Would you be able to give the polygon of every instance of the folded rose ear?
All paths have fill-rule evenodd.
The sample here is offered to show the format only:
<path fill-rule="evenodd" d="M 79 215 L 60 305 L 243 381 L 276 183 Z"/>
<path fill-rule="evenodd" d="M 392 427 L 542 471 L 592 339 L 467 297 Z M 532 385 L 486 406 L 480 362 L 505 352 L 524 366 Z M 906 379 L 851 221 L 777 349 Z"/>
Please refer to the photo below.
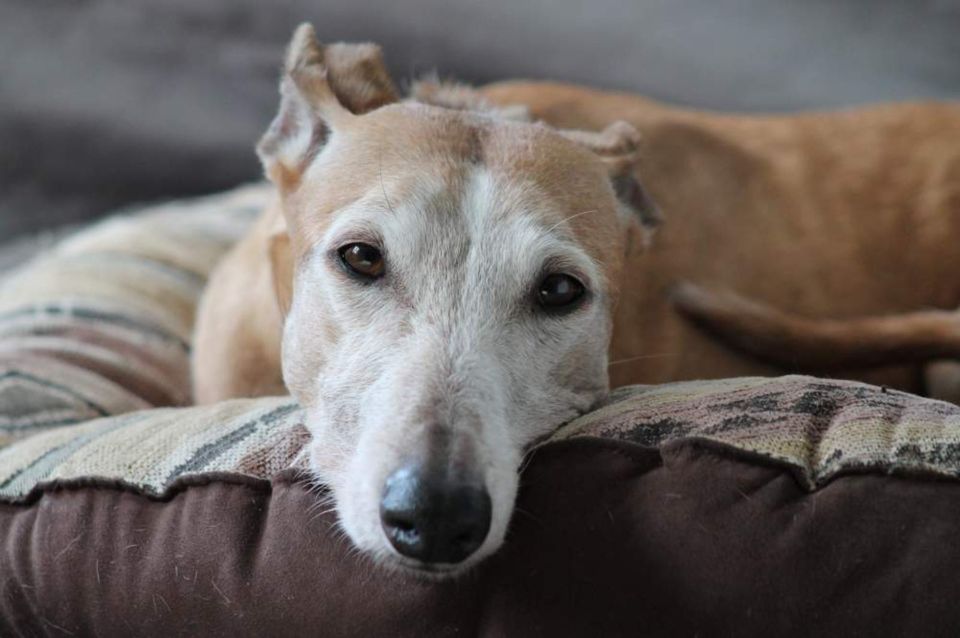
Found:
<path fill-rule="evenodd" d="M 474 111 L 509 120 L 520 121 L 531 121 L 529 110 L 526 106 L 520 104 L 510 105 L 497 105 L 491 102 L 477 89 L 467 84 L 424 78 L 413 83 L 410 90 L 410 98 L 416 101 L 435 106 L 457 110 Z"/>
<path fill-rule="evenodd" d="M 281 99 L 279 111 L 256 148 L 268 176 L 281 188 L 290 188 L 296 185 L 305 167 L 325 142 L 330 131 L 348 125 L 351 117 L 397 100 L 397 93 L 383 62 L 380 48 L 372 44 L 343 44 L 321 45 L 317 40 L 313 27 L 305 23 L 297 28 L 288 46 L 280 89 Z"/>
<path fill-rule="evenodd" d="M 268 252 L 273 278 L 273 285 L 277 303 L 282 316 L 285 318 L 288 313 L 292 302 L 294 270 L 293 255 L 290 243 L 290 237 L 285 227 L 268 238 Z"/>
<path fill-rule="evenodd" d="M 614 189 L 619 199 L 639 220 L 645 229 L 654 230 L 662 221 L 661 212 L 637 178 L 637 171 L 641 156 L 641 136 L 633 126 L 623 121 L 616 121 L 600 132 L 594 132 L 575 130 L 561 130 L 560 133 L 569 139 L 586 147 L 598 155 L 607 167 Z"/>

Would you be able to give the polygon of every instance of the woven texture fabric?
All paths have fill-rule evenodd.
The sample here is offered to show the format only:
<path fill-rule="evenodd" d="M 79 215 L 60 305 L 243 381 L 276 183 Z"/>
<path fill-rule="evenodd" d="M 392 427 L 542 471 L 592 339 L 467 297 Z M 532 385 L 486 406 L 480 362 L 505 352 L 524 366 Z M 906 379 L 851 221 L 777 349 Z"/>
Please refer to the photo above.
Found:
<path fill-rule="evenodd" d="M 301 413 L 288 397 L 251 400 L 235 400 L 211 406 L 188 408 L 158 408 L 56 429 L 26 439 L 0 452 L 0 500 L 16 501 L 28 496 L 36 486 L 58 480 L 80 480 L 91 477 L 124 484 L 150 496 L 161 497 L 179 479 L 203 474 L 228 473 L 266 480 L 289 467 L 306 468 L 304 450 L 310 436 L 302 425 Z"/>
<path fill-rule="evenodd" d="M 559 430 L 552 440 L 589 436 L 623 440 L 649 447 L 660 447 L 679 440 L 694 439 L 726 447 L 790 466 L 807 489 L 819 487 L 840 473 L 866 471 L 960 477 L 960 407 L 953 404 L 921 398 L 911 394 L 850 381 L 820 379 L 798 375 L 773 378 L 745 378 L 667 384 L 662 386 L 621 388 L 613 393 L 606 405 Z"/>
<path fill-rule="evenodd" d="M 301 412 L 290 398 L 240 400 L 209 407 L 167 408 L 190 403 L 189 350 L 195 307 L 211 268 L 258 214 L 270 195 L 267 186 L 254 185 L 216 196 L 170 204 L 111 219 L 74 236 L 0 281 L 0 501 L 20 502 L 52 482 L 98 479 L 122 483 L 153 497 L 162 497 L 182 478 L 225 473 L 266 481 L 287 468 L 305 469 L 308 437 Z M 791 467 L 805 488 L 814 489 L 842 472 L 867 471 L 960 477 L 960 407 L 858 383 L 791 376 L 773 379 L 749 378 L 625 388 L 615 391 L 605 406 L 562 427 L 548 442 L 579 437 L 612 438 L 654 448 L 694 439 Z"/>
<path fill-rule="evenodd" d="M 841 473 L 866 471 L 960 478 L 960 407 L 859 383 L 789 376 L 675 383 L 653 387 L 628 387 L 615 391 L 607 405 L 564 426 L 540 446 L 578 436 L 618 439 L 654 449 L 679 441 L 699 440 L 789 467 L 807 489 L 815 489 Z M 214 406 L 143 411 L 46 432 L 0 451 L 0 499 L 13 502 L 29 498 L 33 490 L 47 483 L 95 477 L 123 483 L 153 497 L 162 497 L 179 479 L 206 474 L 233 474 L 267 481 L 285 468 L 306 469 L 309 435 L 303 424 L 303 414 L 288 397 L 230 401 Z"/>
<path fill-rule="evenodd" d="M 189 350 L 195 308 L 210 270 L 253 220 L 270 194 L 264 185 L 254 185 L 220 195 L 152 207 L 132 215 L 117 216 L 78 233 L 6 275 L 0 283 L 0 446 L 46 429 L 157 406 L 186 405 L 190 403 Z"/>

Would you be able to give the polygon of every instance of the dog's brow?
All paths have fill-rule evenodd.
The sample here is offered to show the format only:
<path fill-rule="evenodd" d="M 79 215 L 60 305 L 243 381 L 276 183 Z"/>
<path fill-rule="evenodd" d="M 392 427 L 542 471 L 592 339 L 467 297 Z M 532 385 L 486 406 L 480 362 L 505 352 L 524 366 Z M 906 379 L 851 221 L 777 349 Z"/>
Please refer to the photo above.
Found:
<path fill-rule="evenodd" d="M 388 196 L 386 192 L 383 180 L 382 159 L 382 148 L 378 155 L 378 167 L 379 181 L 380 187 L 388 209 L 392 214 L 396 214 L 396 212 L 392 205 Z"/>
<path fill-rule="evenodd" d="M 599 212 L 599 209 L 591 209 L 589 210 L 583 211 L 569 216 L 565 218 L 554 224 L 547 229 L 547 232 L 550 232 L 566 222 L 578 217 L 589 214 Z"/>
<path fill-rule="evenodd" d="M 484 151 L 483 135 L 481 130 L 476 127 L 472 127 L 469 131 L 468 146 L 466 156 L 469 163 L 476 165 L 480 165 L 485 162 Z"/>

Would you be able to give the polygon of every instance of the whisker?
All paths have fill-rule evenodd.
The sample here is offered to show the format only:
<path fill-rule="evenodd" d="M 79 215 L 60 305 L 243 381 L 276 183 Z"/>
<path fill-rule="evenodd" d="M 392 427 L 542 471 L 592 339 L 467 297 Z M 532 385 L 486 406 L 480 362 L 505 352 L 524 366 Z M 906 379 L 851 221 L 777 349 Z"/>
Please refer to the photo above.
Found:
<path fill-rule="evenodd" d="M 562 224 L 575 218 L 586 214 L 595 213 L 599 212 L 599 209 L 590 209 L 592 210 L 583 211 L 570 216 L 563 219 L 558 222 L 547 229 L 547 233 L 555 229 Z"/>
<path fill-rule="evenodd" d="M 382 161 L 382 149 L 381 152 L 378 156 L 378 160 L 379 182 L 384 199 L 388 209 L 391 213 L 395 214 L 396 212 L 386 192 L 383 180 Z"/>
<path fill-rule="evenodd" d="M 314 513 L 308 520 L 312 522 L 319 519 L 328 514 L 332 513 L 336 511 L 336 506 L 331 508 L 325 509 Z"/>
<path fill-rule="evenodd" d="M 633 357 L 621 359 L 608 363 L 608 367 L 634 361 L 648 359 L 680 356 L 679 353 L 656 353 L 658 354 L 641 355 Z"/>
<path fill-rule="evenodd" d="M 520 474 L 522 474 L 532 460 L 538 449 L 539 448 L 534 447 L 526 453 L 522 459 L 518 472 Z"/>
<path fill-rule="evenodd" d="M 518 513 L 526 516 L 535 522 L 541 525 L 544 525 L 544 522 L 538 517 L 534 515 L 530 512 L 524 509 L 515 506 L 514 510 Z"/>
<path fill-rule="evenodd" d="M 311 513 L 323 509 L 332 505 L 335 506 L 335 503 L 333 499 L 322 499 L 324 500 L 319 500 L 312 504 L 307 507 L 307 513 Z"/>

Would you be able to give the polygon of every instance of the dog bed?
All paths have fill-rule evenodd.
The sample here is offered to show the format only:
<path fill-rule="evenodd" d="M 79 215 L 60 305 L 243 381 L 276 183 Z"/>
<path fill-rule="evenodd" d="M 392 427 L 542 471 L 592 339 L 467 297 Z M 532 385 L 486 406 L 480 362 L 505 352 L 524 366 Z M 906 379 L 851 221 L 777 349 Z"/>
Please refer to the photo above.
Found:
<path fill-rule="evenodd" d="M 499 553 L 456 581 L 428 582 L 378 567 L 350 548 L 320 490 L 306 480 L 304 447 L 309 438 L 297 405 L 287 397 L 232 401 L 209 407 L 188 407 L 190 336 L 194 310 L 210 268 L 251 222 L 269 194 L 257 184 L 217 196 L 170 204 L 102 221 L 5 276 L 0 293 L 0 636 L 505 635 L 951 635 L 960 624 L 955 595 L 960 563 L 960 407 L 863 384 L 805 377 L 746 378 L 618 389 L 601 408 L 565 426 L 531 452 L 507 542 Z"/>

